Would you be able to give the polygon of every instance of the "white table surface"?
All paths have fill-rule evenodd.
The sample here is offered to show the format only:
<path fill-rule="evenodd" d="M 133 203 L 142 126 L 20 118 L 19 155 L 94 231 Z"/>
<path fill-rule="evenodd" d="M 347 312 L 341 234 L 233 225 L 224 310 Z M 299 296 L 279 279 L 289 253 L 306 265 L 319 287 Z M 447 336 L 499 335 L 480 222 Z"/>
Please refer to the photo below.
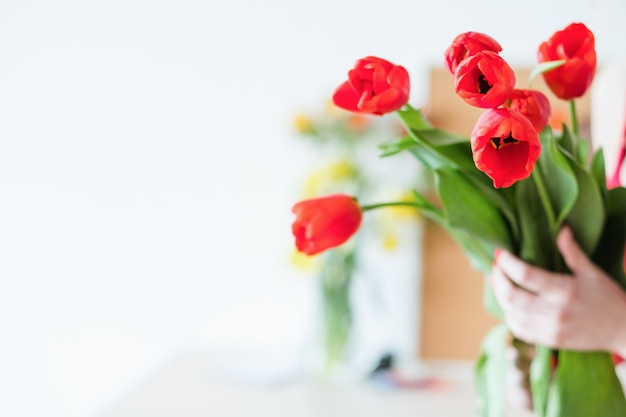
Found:
<path fill-rule="evenodd" d="M 436 389 L 385 389 L 366 381 L 345 383 L 326 383 L 309 379 L 296 379 L 273 384 L 263 384 L 219 377 L 211 372 L 212 356 L 207 353 L 190 353 L 181 356 L 152 378 L 139 386 L 125 398 L 108 409 L 101 417 L 205 417 L 209 416 L 232 417 L 262 416 L 281 417 L 348 417 L 353 416 L 364 417 L 373 416 L 414 417 L 418 416 L 439 417 L 475 416 L 475 400 L 472 383 L 472 363 L 425 363 L 430 376 L 440 376 L 444 384 Z M 530 413 L 514 410 L 506 415 L 512 417 L 530 417 Z"/>

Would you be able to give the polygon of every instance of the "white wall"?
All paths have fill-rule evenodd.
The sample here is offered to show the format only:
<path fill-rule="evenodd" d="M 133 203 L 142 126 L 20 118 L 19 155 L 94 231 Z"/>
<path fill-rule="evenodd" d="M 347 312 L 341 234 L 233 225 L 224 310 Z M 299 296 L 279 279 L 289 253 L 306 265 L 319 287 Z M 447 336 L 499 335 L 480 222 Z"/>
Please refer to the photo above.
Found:
<path fill-rule="evenodd" d="M 124 0 L 92 1 L 1 0 L 0 5 L 0 415 L 16 417 L 92 416 L 177 352 L 197 346 L 247 347 L 297 349 L 309 331 L 311 281 L 299 278 L 287 261 L 292 247 L 290 209 L 308 159 L 289 130 L 293 113 L 322 103 L 357 58 L 372 53 L 406 66 L 413 75 L 412 103 L 420 105 L 426 95 L 426 69 L 440 64 L 443 50 L 456 34 L 470 29 L 489 33 L 504 45 L 504 56 L 516 64 L 532 64 L 538 43 L 571 21 L 585 21 L 596 34 L 600 61 L 626 55 L 626 8 L 621 0 L 434 1 L 367 0 L 259 1 Z"/>

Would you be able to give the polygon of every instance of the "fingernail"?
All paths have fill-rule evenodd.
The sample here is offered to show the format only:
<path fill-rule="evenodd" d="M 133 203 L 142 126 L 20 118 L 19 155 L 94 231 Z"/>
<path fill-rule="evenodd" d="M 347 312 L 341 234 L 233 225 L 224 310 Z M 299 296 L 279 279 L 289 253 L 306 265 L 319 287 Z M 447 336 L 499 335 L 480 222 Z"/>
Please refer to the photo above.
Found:
<path fill-rule="evenodd" d="M 500 248 L 496 248 L 494 252 L 494 264 L 496 264 L 498 259 L 498 258 L 502 252 L 502 249 Z"/>

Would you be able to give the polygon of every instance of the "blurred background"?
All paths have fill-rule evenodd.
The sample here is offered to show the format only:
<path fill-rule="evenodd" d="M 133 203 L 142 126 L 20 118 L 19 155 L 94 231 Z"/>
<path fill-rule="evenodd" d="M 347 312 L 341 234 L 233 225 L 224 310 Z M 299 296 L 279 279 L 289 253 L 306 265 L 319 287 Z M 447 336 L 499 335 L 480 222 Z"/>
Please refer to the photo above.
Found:
<path fill-rule="evenodd" d="M 224 351 L 242 357 L 280 357 L 285 372 L 297 372 L 314 336 L 317 306 L 315 277 L 294 265 L 291 205 L 301 197 L 301 186 L 318 157 L 293 128 L 294 117 L 321 109 L 357 59 L 372 54 L 405 66 L 412 76 L 411 105 L 428 106 L 431 70 L 442 66 L 443 51 L 457 34 L 470 30 L 488 33 L 503 45 L 503 56 L 515 67 L 532 67 L 538 44 L 573 21 L 583 21 L 595 34 L 600 65 L 626 56 L 626 6 L 622 0 L 576 0 L 507 2 L 483 0 L 400 1 L 336 0 L 297 1 L 85 0 L 1 0 L 0 5 L 0 415 L 16 417 L 95 417 L 181 352 L 192 350 Z M 420 323 L 421 225 L 415 221 L 403 248 L 377 266 L 394 279 L 380 294 L 386 294 L 389 318 L 384 333 L 360 335 L 372 346 L 367 361 L 389 348 L 404 356 L 419 355 Z"/>

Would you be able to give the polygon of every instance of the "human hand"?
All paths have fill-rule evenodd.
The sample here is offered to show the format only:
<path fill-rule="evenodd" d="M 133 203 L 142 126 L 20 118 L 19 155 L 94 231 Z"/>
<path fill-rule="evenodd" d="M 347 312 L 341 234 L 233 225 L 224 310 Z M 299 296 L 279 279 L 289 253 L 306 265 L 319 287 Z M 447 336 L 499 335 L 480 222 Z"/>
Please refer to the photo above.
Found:
<path fill-rule="evenodd" d="M 563 227 L 557 238 L 557 246 L 572 274 L 553 273 L 527 264 L 506 251 L 498 251 L 492 271 L 491 280 L 495 295 L 504 312 L 505 322 L 513 334 L 520 339 L 530 343 L 541 344 L 556 348 L 575 350 L 601 350 L 615 352 L 626 358 L 626 293 L 601 270 L 592 263 L 576 243 L 570 227 Z"/>

